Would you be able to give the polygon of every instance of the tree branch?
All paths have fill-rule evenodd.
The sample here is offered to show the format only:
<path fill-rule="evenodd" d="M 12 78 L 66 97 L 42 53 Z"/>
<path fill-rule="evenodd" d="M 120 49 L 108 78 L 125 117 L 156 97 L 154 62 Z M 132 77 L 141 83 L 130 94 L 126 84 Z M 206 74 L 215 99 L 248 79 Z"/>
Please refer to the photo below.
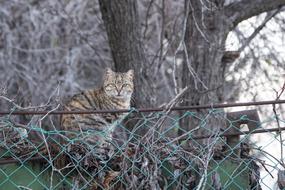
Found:
<path fill-rule="evenodd" d="M 251 17 L 255 16 L 264 12 L 270 11 L 281 7 L 285 5 L 285 0 L 243 0 L 236 2 L 226 6 L 225 11 L 225 15 L 229 17 L 232 21 L 233 23 L 233 27 L 235 27 L 238 23 Z"/>
<path fill-rule="evenodd" d="M 280 12 L 280 8 L 279 8 L 272 12 L 269 12 L 266 17 L 265 17 L 263 21 L 255 30 L 242 44 L 244 44 L 237 50 L 240 52 L 242 52 L 250 43 L 260 32 L 266 25 L 270 20 Z"/>

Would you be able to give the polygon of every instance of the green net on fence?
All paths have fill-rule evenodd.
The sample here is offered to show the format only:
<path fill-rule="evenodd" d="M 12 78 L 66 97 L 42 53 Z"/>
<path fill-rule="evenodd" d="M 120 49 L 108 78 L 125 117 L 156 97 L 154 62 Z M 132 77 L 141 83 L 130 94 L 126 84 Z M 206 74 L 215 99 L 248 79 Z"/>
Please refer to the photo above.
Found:
<path fill-rule="evenodd" d="M 40 125 L 29 123 L 25 125 L 16 124 L 10 115 L 0 117 L 0 136 L 1 140 L 0 165 L 0 189 L 10 190 L 19 189 L 31 189 L 35 190 L 50 189 L 178 189 L 229 189 L 233 190 L 254 189 L 271 189 L 277 181 L 277 172 L 281 175 L 283 170 L 282 150 L 285 145 L 280 132 L 284 127 L 284 119 L 274 116 L 261 121 L 255 117 L 251 117 L 253 112 L 240 112 L 229 115 L 218 109 L 211 109 L 203 114 L 189 111 L 143 113 L 133 109 L 124 122 L 118 123 L 112 139 L 106 147 L 95 146 L 85 141 L 83 137 L 94 134 L 92 130 L 79 133 L 72 131 L 62 131 L 56 127 L 49 130 Z M 65 136 L 69 133 L 73 133 L 75 138 L 69 139 Z M 211 124 L 214 120 L 219 122 L 215 125 Z M 97 135 L 104 135 L 104 131 Z M 184 123 L 195 124 L 191 126 Z"/>

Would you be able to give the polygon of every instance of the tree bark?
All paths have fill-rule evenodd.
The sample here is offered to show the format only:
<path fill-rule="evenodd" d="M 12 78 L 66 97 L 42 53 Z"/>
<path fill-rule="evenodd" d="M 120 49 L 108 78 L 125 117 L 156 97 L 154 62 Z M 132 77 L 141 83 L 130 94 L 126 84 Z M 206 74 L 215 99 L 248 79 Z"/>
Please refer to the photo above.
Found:
<path fill-rule="evenodd" d="M 182 81 L 182 87 L 189 86 L 190 88 L 184 99 L 183 106 L 209 104 L 214 103 L 223 102 L 224 93 L 225 71 L 226 63 L 223 61 L 225 52 L 225 43 L 229 32 L 241 21 L 250 17 L 261 13 L 264 11 L 269 11 L 277 8 L 285 4 L 285 0 L 276 0 L 271 1 L 267 0 L 254 0 L 248 1 L 244 0 L 237 3 L 233 3 L 225 7 L 216 3 L 213 1 L 208 1 L 207 7 L 216 7 L 214 8 L 204 8 L 205 5 L 198 1 L 185 0 L 185 7 L 188 7 L 187 22 L 185 36 L 185 41 L 187 52 L 183 66 Z M 211 116 L 206 122 L 206 126 L 197 133 L 200 134 L 210 133 L 226 126 L 221 118 Z M 181 125 L 184 130 L 190 130 L 202 124 L 201 120 L 192 117 L 181 120 Z M 203 118 L 208 114 L 209 110 L 197 110 L 197 114 Z M 183 133 L 183 130 L 179 130 L 179 134 Z"/>
<path fill-rule="evenodd" d="M 138 13 L 137 2 L 133 0 L 99 0 L 100 7 L 103 21 L 105 25 L 112 54 L 116 72 L 124 72 L 130 69 L 135 69 L 135 91 L 134 95 L 135 99 L 135 107 L 148 107 L 152 106 L 155 101 L 153 94 L 153 88 L 151 88 L 151 71 L 147 70 L 149 63 L 145 54 L 142 39 L 140 23 L 139 17 Z"/>
<path fill-rule="evenodd" d="M 204 9 L 199 1 L 190 1 L 186 0 L 185 5 L 189 11 L 187 18 L 185 37 L 186 48 L 188 57 L 186 56 L 183 66 L 182 81 L 182 87 L 189 86 L 189 90 L 185 96 L 183 106 L 209 104 L 223 101 L 224 64 L 222 64 L 222 60 L 224 53 L 224 45 L 229 29 L 222 10 L 218 10 L 214 11 L 210 9 Z M 205 125 L 206 129 L 200 129 L 196 134 L 198 135 L 208 133 L 212 130 L 216 131 L 218 128 L 226 126 L 222 121 L 212 116 L 210 116 Z M 184 129 L 189 130 L 194 128 L 202 124 L 200 119 L 195 119 L 195 117 L 189 117 L 191 118 L 186 118 L 181 121 L 181 125 Z M 196 116 L 203 118 L 208 114 L 208 110 L 196 110 L 198 115 Z M 184 131 L 180 130 L 178 135 L 181 135 Z"/>

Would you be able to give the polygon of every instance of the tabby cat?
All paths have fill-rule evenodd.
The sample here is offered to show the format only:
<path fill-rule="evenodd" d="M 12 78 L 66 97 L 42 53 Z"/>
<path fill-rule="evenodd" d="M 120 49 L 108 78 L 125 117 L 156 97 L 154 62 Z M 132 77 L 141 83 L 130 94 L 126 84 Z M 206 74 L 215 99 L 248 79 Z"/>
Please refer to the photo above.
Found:
<path fill-rule="evenodd" d="M 135 71 L 131 70 L 125 73 L 114 72 L 108 67 L 103 78 L 103 84 L 101 88 L 88 90 L 82 92 L 74 96 L 65 104 L 64 109 L 67 111 L 75 111 L 98 110 L 127 109 L 130 108 L 131 97 L 134 90 L 134 85 L 133 80 Z M 114 114 L 108 113 L 102 114 L 72 114 L 62 115 L 61 120 L 61 126 L 66 132 L 67 137 L 74 142 L 83 142 L 93 146 L 104 147 L 108 145 L 112 139 L 112 134 L 117 122 L 119 122 L 125 117 L 126 113 L 116 113 Z"/>

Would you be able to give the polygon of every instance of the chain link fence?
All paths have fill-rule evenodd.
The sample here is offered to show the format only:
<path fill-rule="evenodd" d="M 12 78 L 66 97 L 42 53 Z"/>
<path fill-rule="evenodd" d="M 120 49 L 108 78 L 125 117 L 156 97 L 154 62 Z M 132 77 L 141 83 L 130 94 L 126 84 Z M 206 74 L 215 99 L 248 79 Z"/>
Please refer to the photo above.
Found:
<path fill-rule="evenodd" d="M 14 111 L 9 114 L 3 112 L 0 119 L 1 140 L 0 167 L 0 189 L 10 190 L 19 189 L 31 189 L 35 190 L 54 189 L 62 190 L 77 189 L 184 189 L 199 189 L 216 190 L 223 189 L 238 190 L 251 189 L 258 190 L 263 189 L 284 188 L 285 179 L 284 164 L 284 142 L 281 131 L 285 130 L 284 119 L 275 108 L 271 116 L 261 117 L 257 110 L 250 110 L 226 113 L 216 105 L 209 108 L 205 107 L 203 112 L 186 109 L 130 110 L 125 121 L 117 124 L 113 139 L 106 148 L 99 147 L 86 143 L 81 137 L 70 139 L 66 137 L 66 133 L 77 133 L 70 131 L 62 131 L 53 121 L 52 114 L 57 112 L 32 112 L 28 114 L 44 114 L 42 115 L 28 117 L 28 124 L 17 123 L 17 115 L 21 115 L 21 112 Z M 209 123 L 215 118 L 222 126 L 214 126 Z M 194 120 L 197 125 L 193 126 L 186 125 Z M 84 131 L 80 133 L 88 135 L 93 131 Z M 46 125 L 44 120 L 49 120 Z M 57 114 L 68 114 L 59 112 Z"/>

